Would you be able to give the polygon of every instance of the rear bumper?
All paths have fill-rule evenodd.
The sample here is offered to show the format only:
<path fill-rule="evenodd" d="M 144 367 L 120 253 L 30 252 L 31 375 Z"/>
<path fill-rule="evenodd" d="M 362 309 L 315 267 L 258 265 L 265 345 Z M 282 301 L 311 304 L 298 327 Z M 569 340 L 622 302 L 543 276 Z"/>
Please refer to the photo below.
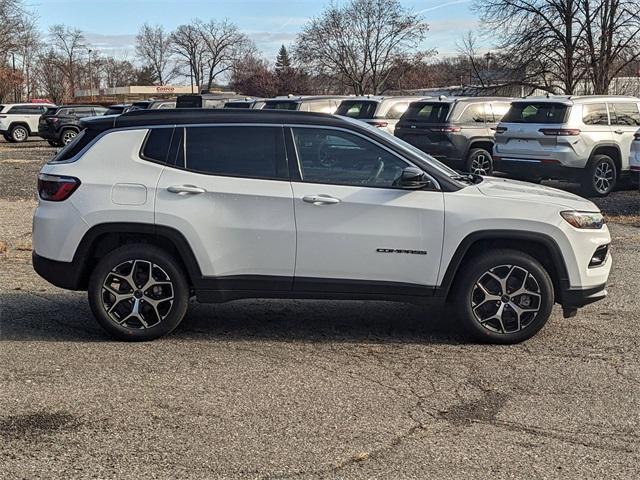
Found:
<path fill-rule="evenodd" d="M 607 297 L 606 283 L 584 289 L 567 289 L 562 294 L 562 300 L 561 304 L 564 309 L 571 309 L 580 308 L 603 299 Z"/>
<path fill-rule="evenodd" d="M 39 127 L 39 129 L 37 133 L 41 138 L 48 140 L 57 140 L 60 134 L 53 129 L 47 127 L 43 128 Z"/>
<path fill-rule="evenodd" d="M 48 259 L 37 254 L 33 251 L 32 254 L 32 264 L 34 269 L 41 277 L 57 287 L 70 290 L 80 290 L 84 289 L 82 279 L 82 268 L 75 262 L 63 262 Z"/>
<path fill-rule="evenodd" d="M 494 155 L 494 170 L 504 173 L 534 177 L 573 180 L 578 178 L 583 169 L 567 167 L 546 159 L 519 158 L 514 156 L 502 156 Z"/>

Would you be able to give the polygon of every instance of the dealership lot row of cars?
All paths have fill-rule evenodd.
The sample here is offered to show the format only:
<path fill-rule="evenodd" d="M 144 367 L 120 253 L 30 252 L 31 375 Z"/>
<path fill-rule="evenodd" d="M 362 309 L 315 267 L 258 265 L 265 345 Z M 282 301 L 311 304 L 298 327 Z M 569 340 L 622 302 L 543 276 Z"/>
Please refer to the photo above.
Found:
<path fill-rule="evenodd" d="M 640 171 L 640 98 L 618 96 L 530 97 L 518 99 L 498 97 L 441 97 L 435 98 L 367 96 L 362 97 L 326 96 L 291 96 L 263 99 L 205 94 L 201 95 L 184 95 L 175 100 L 146 101 L 112 106 L 107 108 L 96 105 L 9 104 L 0 106 L 0 132 L 8 142 L 22 142 L 32 135 L 39 135 L 53 146 L 63 146 L 73 140 L 80 131 L 79 120 L 84 117 L 107 114 L 121 114 L 132 110 L 192 107 L 237 109 L 244 108 L 332 113 L 357 119 L 390 133 L 457 170 L 490 176 L 496 170 L 516 178 L 536 182 L 547 177 L 580 182 L 586 196 L 607 196 L 621 178 L 633 170 Z"/>

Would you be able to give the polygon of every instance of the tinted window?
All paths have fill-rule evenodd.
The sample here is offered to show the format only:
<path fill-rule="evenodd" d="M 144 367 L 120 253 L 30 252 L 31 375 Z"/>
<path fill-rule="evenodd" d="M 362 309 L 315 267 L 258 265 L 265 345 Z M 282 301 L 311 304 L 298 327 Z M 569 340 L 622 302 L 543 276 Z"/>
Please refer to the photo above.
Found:
<path fill-rule="evenodd" d="M 335 113 L 340 115 L 358 119 L 369 119 L 373 118 L 378 103 L 370 101 L 342 101 Z"/>
<path fill-rule="evenodd" d="M 493 122 L 500 122 L 505 115 L 508 111 L 510 107 L 510 103 L 495 103 L 491 104 L 493 116 Z"/>
<path fill-rule="evenodd" d="M 298 102 L 292 101 L 271 101 L 265 103 L 263 109 L 268 109 L 289 110 L 298 110 Z"/>
<path fill-rule="evenodd" d="M 60 162 L 68 160 L 76 155 L 96 137 L 101 132 L 97 130 L 84 129 L 71 142 L 58 151 L 50 161 L 50 163 Z"/>
<path fill-rule="evenodd" d="M 396 103 L 390 107 L 388 111 L 385 116 L 385 118 L 390 119 L 399 119 L 407 110 L 410 102 L 402 102 L 400 103 Z"/>
<path fill-rule="evenodd" d="M 93 109 L 95 115 L 104 115 L 108 110 L 107 108 L 101 107 L 96 107 Z"/>
<path fill-rule="evenodd" d="M 415 103 L 410 105 L 406 113 L 401 117 L 404 119 L 416 120 L 428 123 L 441 123 L 445 122 L 449 111 L 449 103 Z"/>
<path fill-rule="evenodd" d="M 294 128 L 293 132 L 295 145 L 299 158 L 303 181 L 313 183 L 325 183 L 341 185 L 349 185 L 383 187 L 392 187 L 400 177 L 403 169 L 409 165 L 386 150 L 361 137 L 345 132 L 328 129 Z"/>
<path fill-rule="evenodd" d="M 15 106 L 9 109 L 7 113 L 11 114 L 32 115 L 38 115 L 43 112 L 43 108 L 39 106 L 33 106 L 29 105 L 27 106 Z"/>
<path fill-rule="evenodd" d="M 542 102 L 517 102 L 512 104 L 509 110 L 502 120 L 503 122 L 514 123 L 563 124 L 569 107 L 560 103 Z"/>
<path fill-rule="evenodd" d="M 614 104 L 609 104 L 613 111 L 612 114 L 611 124 L 627 126 L 640 126 L 640 114 L 636 103 L 616 103 Z"/>
<path fill-rule="evenodd" d="M 278 168 L 279 160 L 282 156 L 282 129 L 275 127 L 190 127 L 185 129 L 186 153 L 186 168 L 192 171 L 217 175 L 238 176 L 260 178 L 278 178 Z"/>
<path fill-rule="evenodd" d="M 94 116 L 94 112 L 93 108 L 87 107 L 83 108 L 77 108 L 73 110 L 71 114 L 77 116 L 77 117 Z"/>
<path fill-rule="evenodd" d="M 162 163 L 166 163 L 173 132 L 174 128 L 156 128 L 149 131 L 142 150 L 142 158 Z"/>
<path fill-rule="evenodd" d="M 606 104 L 602 103 L 596 104 L 587 104 L 583 105 L 583 123 L 586 125 L 609 125 L 609 119 Z"/>
<path fill-rule="evenodd" d="M 467 106 L 459 118 L 457 122 L 464 123 L 485 123 L 487 120 L 487 114 L 485 110 L 485 103 L 478 103 L 476 104 L 472 104 Z"/>

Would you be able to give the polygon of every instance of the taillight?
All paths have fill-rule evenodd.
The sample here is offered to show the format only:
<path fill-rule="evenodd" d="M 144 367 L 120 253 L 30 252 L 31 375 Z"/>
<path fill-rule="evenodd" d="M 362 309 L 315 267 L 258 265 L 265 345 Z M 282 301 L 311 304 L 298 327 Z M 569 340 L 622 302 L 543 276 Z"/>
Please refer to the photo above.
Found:
<path fill-rule="evenodd" d="M 507 127 L 501 127 L 499 126 L 495 128 L 496 133 L 503 133 L 507 131 L 508 130 Z"/>
<path fill-rule="evenodd" d="M 634 141 L 640 141 L 640 133 L 635 133 L 634 136 Z"/>
<path fill-rule="evenodd" d="M 438 127 L 434 128 L 430 128 L 430 131 L 435 132 L 451 133 L 460 132 L 462 128 L 458 127 Z"/>
<path fill-rule="evenodd" d="M 539 130 L 542 134 L 549 136 L 577 136 L 582 132 L 578 129 L 564 129 L 544 128 Z"/>
<path fill-rule="evenodd" d="M 378 128 L 385 128 L 388 126 L 388 122 L 382 121 L 373 121 L 369 124 Z"/>
<path fill-rule="evenodd" d="M 63 201 L 70 197 L 73 192 L 79 187 L 81 183 L 79 179 L 72 177 L 44 174 L 38 174 L 38 192 L 40 199 L 48 201 Z"/>

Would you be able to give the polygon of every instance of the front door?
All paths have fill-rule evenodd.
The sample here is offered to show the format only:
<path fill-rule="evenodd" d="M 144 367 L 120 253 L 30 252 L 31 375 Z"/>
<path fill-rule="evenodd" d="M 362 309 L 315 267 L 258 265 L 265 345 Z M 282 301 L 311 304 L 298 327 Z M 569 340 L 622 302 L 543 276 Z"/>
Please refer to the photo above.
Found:
<path fill-rule="evenodd" d="M 297 249 L 294 288 L 298 291 L 321 290 L 325 292 L 352 293 L 426 294 L 436 285 L 443 238 L 444 209 L 442 192 L 435 189 L 414 191 L 401 189 L 395 184 L 402 171 L 409 163 L 384 147 L 365 137 L 339 129 L 311 127 L 292 127 L 292 134 L 301 180 L 292 182 L 297 230 Z"/>

